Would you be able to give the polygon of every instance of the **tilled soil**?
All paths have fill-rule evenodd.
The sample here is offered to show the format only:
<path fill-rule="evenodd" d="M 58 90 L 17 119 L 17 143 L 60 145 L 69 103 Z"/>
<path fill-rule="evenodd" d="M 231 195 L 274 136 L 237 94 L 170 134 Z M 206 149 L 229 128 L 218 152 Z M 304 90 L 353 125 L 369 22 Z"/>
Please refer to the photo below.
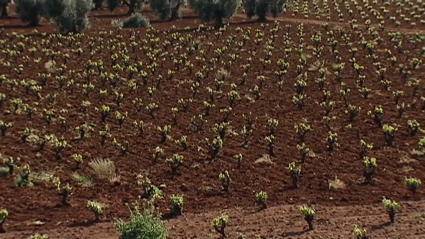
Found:
<path fill-rule="evenodd" d="M 413 153 L 424 133 L 410 136 L 406 121 L 415 119 L 420 125 L 425 125 L 421 96 L 425 95 L 423 81 L 419 81 L 418 89 L 415 95 L 411 86 L 405 83 L 397 67 L 403 64 L 409 67 L 413 58 L 423 59 L 422 43 L 411 42 L 416 36 L 404 33 L 413 29 L 397 28 L 403 43 L 400 52 L 393 47 L 399 42 L 389 40 L 388 30 L 380 31 L 379 36 L 384 40 L 374 49 L 378 60 L 386 69 L 386 79 L 391 81 L 391 90 L 385 90 L 367 51 L 361 44 L 361 31 L 353 31 L 347 24 L 336 23 L 325 29 L 324 22 L 284 17 L 263 25 L 238 15 L 221 35 L 212 30 L 197 30 L 199 22 L 193 13 L 185 13 L 185 19 L 173 23 L 153 22 L 154 30 L 116 30 L 111 27 L 110 20 L 124 18 L 125 8 L 112 13 L 101 11 L 93 13 L 91 30 L 71 41 L 42 33 L 56 31 L 49 23 L 34 29 L 22 27 L 18 19 L 0 20 L 5 32 L 0 37 L 2 50 L 19 48 L 19 41 L 26 45 L 15 58 L 5 51 L 0 52 L 1 62 L 9 62 L 11 67 L 1 66 L 0 75 L 6 76 L 0 88 L 7 100 L 0 105 L 0 120 L 14 124 L 1 138 L 0 151 L 3 157 L 21 157 L 16 166 L 30 165 L 33 175 L 50 172 L 73 187 L 70 206 L 62 206 L 54 188 L 48 180 L 36 178 L 33 187 L 16 188 L 14 184 L 15 175 L 0 178 L 0 207 L 8 210 L 10 214 L 5 223 L 5 238 L 24 238 L 36 232 L 48 233 L 51 238 L 104 238 L 115 233 L 110 221 L 128 216 L 127 204 L 133 203 L 143 192 L 136 182 L 136 175 L 140 174 L 149 177 L 154 185 L 161 186 L 164 197 L 157 203 L 164 215 L 168 214 L 169 195 L 184 195 L 184 217 L 167 221 L 171 238 L 206 238 L 212 236 L 210 221 L 224 210 L 230 215 L 229 235 L 235 237 L 240 232 L 250 236 L 301 238 L 348 238 L 355 223 L 366 227 L 375 238 L 419 238 L 424 235 L 422 221 L 423 208 L 421 204 L 424 194 L 421 188 L 413 195 L 405 188 L 404 177 L 422 178 L 425 167 L 423 156 Z M 229 107 L 228 94 L 234 88 L 240 97 L 233 106 L 228 120 L 230 127 L 223 148 L 215 160 L 210 160 L 204 138 L 214 138 L 213 125 L 223 121 L 223 109 Z M 287 166 L 291 162 L 299 162 L 301 158 L 297 150 L 298 138 L 293 125 L 305 121 L 313 128 L 304 142 L 312 151 L 303 164 L 299 188 L 293 190 Z M 308 72 L 305 106 L 299 111 L 292 102 L 299 58 L 296 51 L 300 41 L 299 28 L 303 24 L 306 63 L 303 71 Z M 346 63 L 341 79 L 351 91 L 348 103 L 362 108 L 353 122 L 348 122 L 347 106 L 340 95 L 341 87 L 332 70 L 337 61 L 328 42 L 329 30 L 333 31 L 341 61 Z M 65 139 L 69 144 L 58 158 L 49 143 L 43 150 L 20 138 L 25 127 L 37 130 L 39 136 L 54 134 Z M 376 174 L 372 185 L 361 185 L 363 166 L 359 155 L 360 139 L 375 146 L 366 155 L 377 158 Z M 94 158 L 108 158 L 114 161 L 120 179 L 117 184 L 98 179 L 88 164 Z M 325 88 L 336 105 L 327 116 L 332 120 L 328 128 L 324 122 L 323 93 L 315 82 L 320 73 L 313 69 L 320 59 L 327 69 Z M 366 112 L 379 105 L 383 106 L 383 123 L 399 128 L 393 147 L 386 146 L 382 130 Z M 356 83 L 357 75 L 350 63 L 350 47 L 342 40 L 345 34 L 358 49 L 355 58 L 366 78 L 365 86 L 372 90 L 368 99 L 363 98 Z M 385 225 L 387 218 L 380 204 L 383 196 L 404 202 L 395 226 Z M 312 232 L 305 232 L 305 223 L 296 211 L 300 204 L 309 204 L 317 209 L 317 229 Z M 126 65 L 122 53 L 149 75 L 145 85 L 140 75 L 113 70 L 111 56 L 118 53 L 117 64 Z M 101 60 L 104 65 L 103 73 L 117 73 L 120 81 L 115 89 L 109 82 L 103 83 L 97 68 L 87 77 L 87 62 Z M 269 133 L 267 123 L 271 118 L 279 121 L 275 134 L 275 156 L 265 161 L 268 149 L 263 140 Z M 243 140 L 241 131 L 246 122 L 243 116 L 251 114 L 257 119 L 247 148 L 239 147 Z M 32 116 L 9 113 L 12 100 L 18 98 L 38 111 Z M 87 200 L 99 201 L 106 208 L 100 224 L 93 224 L 94 215 L 86 209 Z M 280 91 L 277 82 L 277 61 L 287 54 L 289 66 Z M 279 24 L 270 65 L 264 64 L 266 41 L 272 39 L 270 30 Z M 254 199 L 257 191 L 267 191 L 269 209 L 255 213 Z M 225 68 L 228 74 L 213 103 L 207 89 L 217 89 L 216 71 Z M 174 176 L 165 160 L 175 154 L 184 155 L 184 163 Z M 320 58 L 313 55 L 311 35 L 321 30 L 323 47 Z M 222 192 L 218 175 L 225 170 L 229 171 L 232 180 L 229 192 Z M 91 124 L 93 129 L 89 138 L 77 139 L 76 127 L 85 123 Z M 83 187 L 71 177 L 75 172 L 93 178 L 95 186 Z M 19 85 L 23 81 L 35 80 L 42 88 L 39 96 Z M 202 133 L 194 132 L 191 118 L 202 114 L 206 121 Z M 338 146 L 332 151 L 327 150 L 326 138 L 329 131 L 338 133 Z M 157 128 L 169 124 L 173 127 L 166 143 L 161 143 Z M 408 106 L 400 118 L 393 95 L 393 91 L 404 91 L 399 102 Z M 160 48 L 164 54 L 156 55 L 157 71 L 151 73 L 148 53 Z M 113 146 L 112 141 L 129 142 L 129 152 L 121 156 Z M 98 132 L 110 126 L 112 136 L 102 147 Z M 424 79 L 423 68 L 409 68 L 408 78 Z M 101 122 L 100 115 L 95 109 L 108 105 L 112 110 L 105 122 Z M 195 75 L 198 71 L 205 75 L 195 95 L 191 89 L 196 80 Z M 68 81 L 74 80 L 75 89 L 66 84 L 61 89 L 55 78 L 63 75 Z M 83 154 L 84 164 L 76 171 L 72 154 Z M 185 135 L 188 139 L 188 149 L 183 151 L 174 141 Z M 158 145 L 166 151 L 157 162 L 152 162 L 152 155 Z M 115 118 L 115 111 L 129 114 L 121 128 Z M 145 132 L 140 136 L 132 123 L 137 120 L 145 122 Z M 144 107 L 155 102 L 159 108 L 153 119 Z M 259 85 L 258 76 L 265 77 L 258 100 L 252 92 Z M 176 65 L 174 60 L 184 60 L 193 64 L 193 69 Z M 204 113 L 203 101 L 215 104 L 208 115 Z M 53 110 L 53 122 L 47 124 L 44 110 Z M 216 57 L 218 48 L 226 51 L 214 65 L 209 62 Z M 125 94 L 120 105 L 116 105 L 114 91 Z M 57 65 L 51 66 L 49 50 L 60 53 L 54 59 Z M 186 111 L 179 103 L 179 99 L 192 99 Z M 44 86 L 38 73 L 52 74 Z M 176 124 L 172 119 L 171 110 L 175 106 L 179 110 Z M 188 50 L 193 42 L 199 42 L 199 49 L 192 54 Z M 392 66 L 385 49 L 390 50 L 397 60 Z M 83 84 L 93 84 L 94 90 L 85 95 Z M 233 155 L 243 154 L 241 168 L 237 165 Z M 249 39 L 243 47 L 236 46 L 246 33 Z M 138 112 L 132 103 L 139 98 L 143 108 Z M 337 177 L 345 186 L 336 188 L 332 181 Z M 251 65 L 241 85 L 245 64 Z M 263 41 L 255 42 L 256 35 L 264 32 Z M 98 91 L 107 89 L 109 94 L 103 99 Z M 83 101 L 91 102 L 85 111 L 80 105 Z M 61 125 L 59 116 L 66 117 L 66 126 Z M 137 83 L 137 89 L 130 90 L 129 82 Z M 372 40 L 371 35 L 364 30 L 365 40 Z M 176 25 L 176 30 L 166 32 L 170 25 Z M 147 10 L 146 15 L 154 20 L 153 14 Z M 157 90 L 151 95 L 147 94 L 153 87 Z M 160 45 L 170 40 L 171 46 Z M 37 49 L 33 54 L 28 50 L 33 47 Z M 63 54 L 71 56 L 65 62 Z M 80 55 L 73 50 L 83 49 Z M 29 34 L 26 38 L 15 34 Z"/>
<path fill-rule="evenodd" d="M 318 213 L 314 223 L 315 231 L 309 231 L 307 224 L 298 212 L 298 208 L 294 205 L 282 205 L 266 209 L 262 211 L 246 210 L 239 208 L 201 213 L 186 213 L 178 218 L 165 221 L 165 225 L 169 228 L 169 237 L 179 239 L 192 238 L 220 238 L 211 225 L 211 220 L 224 212 L 229 215 L 229 223 L 225 230 L 228 238 L 236 238 L 241 235 L 251 238 L 324 238 L 335 239 L 352 238 L 352 232 L 355 226 L 365 229 L 371 238 L 391 238 L 408 239 L 423 238 L 425 234 L 424 223 L 425 223 L 424 206 L 422 202 L 406 202 L 401 204 L 403 210 L 397 215 L 396 224 L 390 224 L 387 215 L 378 204 L 365 206 L 319 206 L 315 207 Z M 119 236 L 115 230 L 113 225 L 109 223 L 100 223 L 86 227 L 75 227 L 46 230 L 42 228 L 38 230 L 21 232 L 11 232 L 1 237 L 5 239 L 27 238 L 36 232 L 43 234 L 48 234 L 51 239 L 67 238 L 72 239 L 113 239 Z"/>

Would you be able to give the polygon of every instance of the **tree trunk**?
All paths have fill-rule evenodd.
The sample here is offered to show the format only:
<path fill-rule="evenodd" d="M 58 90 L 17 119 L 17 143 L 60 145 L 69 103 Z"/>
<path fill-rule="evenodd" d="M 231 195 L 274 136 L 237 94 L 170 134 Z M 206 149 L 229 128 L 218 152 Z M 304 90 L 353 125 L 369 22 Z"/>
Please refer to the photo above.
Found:
<path fill-rule="evenodd" d="M 1 3 L 3 4 L 0 4 L 0 17 L 8 17 L 7 6 L 9 4 L 5 3 Z"/>
<path fill-rule="evenodd" d="M 364 178 L 364 183 L 367 184 L 371 184 L 373 179 L 374 173 L 373 169 L 372 171 L 369 171 L 365 170 L 363 174 Z"/>
<path fill-rule="evenodd" d="M 257 22 L 266 22 L 267 21 L 266 16 L 267 15 L 259 15 L 258 20 L 257 18 Z"/>
<path fill-rule="evenodd" d="M 169 20 L 169 21 L 173 21 L 181 19 L 180 12 L 180 10 L 181 4 L 177 4 L 176 6 L 171 9 L 171 16 Z"/>
<path fill-rule="evenodd" d="M 313 219 L 314 221 L 314 216 L 312 215 L 307 215 L 309 216 L 305 216 L 305 219 L 308 224 L 309 230 L 314 230 Z"/>
<path fill-rule="evenodd" d="M 219 11 L 215 11 L 214 14 L 215 17 L 214 22 L 214 28 L 217 29 L 221 28 L 223 25 L 223 20 L 222 13 Z"/>
<path fill-rule="evenodd" d="M 60 195 L 62 196 L 62 200 L 61 201 L 62 205 L 67 206 L 71 205 L 68 203 L 68 200 L 69 192 L 63 191 Z"/>
<path fill-rule="evenodd" d="M 37 15 L 36 17 L 33 18 L 35 19 L 31 19 L 29 23 L 29 26 L 34 27 L 38 26 L 39 24 L 39 19 Z"/>
<path fill-rule="evenodd" d="M 94 6 L 93 10 L 100 10 L 103 6 L 103 2 L 105 1 L 101 0 L 94 0 Z"/>
<path fill-rule="evenodd" d="M 4 230 L 3 224 L 4 220 L 0 222 L 0 234 L 6 233 L 5 228 Z"/>
<path fill-rule="evenodd" d="M 299 173 L 297 172 L 291 172 L 291 177 L 294 190 L 295 188 L 296 190 L 299 186 L 298 184 L 299 182 Z"/>
<path fill-rule="evenodd" d="M 130 15 L 133 14 L 135 10 L 135 5 L 137 4 L 133 3 L 135 2 L 130 0 L 130 3 L 126 2 L 128 1 L 123 1 L 123 5 L 125 5 L 129 7 L 128 13 L 126 14 Z"/>
<path fill-rule="evenodd" d="M 396 212 L 394 211 L 389 211 L 388 213 L 390 220 L 391 223 L 394 223 L 395 221 Z"/>
<path fill-rule="evenodd" d="M 12 164 L 7 164 L 7 166 L 9 169 L 9 175 L 13 175 L 14 171 L 14 165 Z"/>
<path fill-rule="evenodd" d="M 176 206 L 172 206 L 171 211 L 172 216 L 175 217 L 182 215 L 182 208 L 180 206 L 174 205 Z"/>

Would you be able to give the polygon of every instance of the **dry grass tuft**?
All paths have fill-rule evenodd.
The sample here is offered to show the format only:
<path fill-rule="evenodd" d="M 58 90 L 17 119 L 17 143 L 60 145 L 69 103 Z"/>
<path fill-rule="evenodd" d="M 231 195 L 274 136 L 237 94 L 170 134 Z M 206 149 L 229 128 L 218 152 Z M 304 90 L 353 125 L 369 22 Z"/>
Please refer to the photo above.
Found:
<path fill-rule="evenodd" d="M 410 153 L 412 156 L 416 156 L 420 157 L 425 155 L 425 150 L 421 150 L 413 149 L 410 151 Z"/>
<path fill-rule="evenodd" d="M 73 173 L 72 176 L 72 177 L 77 183 L 83 187 L 92 187 L 93 185 L 93 180 L 89 177 L 77 173 Z"/>
<path fill-rule="evenodd" d="M 336 177 L 335 178 L 334 180 L 328 180 L 329 188 L 329 189 L 333 188 L 334 189 L 342 189 L 346 188 L 346 184 L 342 181 Z"/>
<path fill-rule="evenodd" d="M 30 181 L 31 181 L 39 183 L 50 183 L 54 177 L 55 176 L 53 171 L 41 171 L 37 172 L 32 172 L 30 175 Z"/>
<path fill-rule="evenodd" d="M 56 70 L 56 62 L 51 60 L 47 61 L 44 65 L 45 69 L 50 73 L 54 73 Z"/>
<path fill-rule="evenodd" d="M 226 70 L 224 68 L 220 68 L 216 73 L 216 78 L 220 81 L 224 81 L 229 77 L 230 73 Z"/>
<path fill-rule="evenodd" d="M 273 164 L 272 160 L 271 159 L 270 155 L 266 154 L 263 154 L 262 157 L 261 157 L 255 161 L 255 164 Z"/>
<path fill-rule="evenodd" d="M 89 166 L 93 169 L 96 174 L 97 177 L 102 180 L 108 180 L 111 182 L 115 182 L 119 181 L 119 177 L 116 172 L 116 168 L 114 164 L 114 162 L 109 159 L 96 158 L 98 159 L 93 159 L 89 164 Z"/>

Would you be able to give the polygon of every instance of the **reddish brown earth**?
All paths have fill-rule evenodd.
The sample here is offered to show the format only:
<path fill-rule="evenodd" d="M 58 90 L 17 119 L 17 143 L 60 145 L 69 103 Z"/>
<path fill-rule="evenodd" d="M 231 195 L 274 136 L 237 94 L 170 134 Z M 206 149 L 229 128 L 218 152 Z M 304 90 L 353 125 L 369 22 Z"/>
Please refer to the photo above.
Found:
<path fill-rule="evenodd" d="M 316 206 L 318 214 L 314 231 L 308 231 L 306 222 L 299 215 L 297 206 L 291 205 L 286 205 L 274 207 L 258 212 L 254 210 L 244 210 L 239 208 L 201 213 L 187 213 L 179 218 L 164 222 L 169 229 L 169 237 L 178 239 L 195 238 L 219 238 L 216 233 L 210 225 L 212 219 L 224 212 L 229 215 L 228 238 L 237 238 L 241 233 L 249 238 L 300 238 L 304 239 L 311 238 L 322 238 L 337 239 L 352 238 L 352 230 L 355 225 L 364 227 L 373 238 L 390 238 L 407 239 L 422 238 L 425 234 L 424 223 L 425 225 L 424 205 L 420 202 L 402 202 L 403 211 L 399 213 L 396 224 L 392 225 L 388 224 L 388 218 L 381 208 L 374 205 L 360 206 Z M 46 234 L 55 239 L 65 238 L 92 239 L 92 238 L 113 239 L 119 236 L 110 223 L 99 223 L 89 227 L 69 228 L 60 228 L 48 230 L 41 229 L 36 231 Z M 24 232 L 11 232 L 2 238 L 8 239 L 17 238 L 27 238 L 34 232 L 26 231 Z"/>
<path fill-rule="evenodd" d="M 8 20 L 0 19 L 0 27 L 5 31 L 0 36 L 0 62 L 11 62 L 11 69 L 1 65 L 0 72 L 8 80 L 16 79 L 18 85 L 11 90 L 6 80 L 1 84 L 0 93 L 6 94 L 7 99 L 1 106 L 0 120 L 14 124 L 1 139 L 0 151 L 4 157 L 21 157 L 17 165 L 30 164 L 33 173 L 51 171 L 74 188 L 69 207 L 62 206 L 53 186 L 46 182 L 36 181 L 33 187 L 18 188 L 14 186 L 15 175 L 0 178 L 0 208 L 6 208 L 10 214 L 5 223 L 6 232 L 0 238 L 25 238 L 37 232 L 49 234 L 50 238 L 118 238 L 111 222 L 116 218 L 128 217 L 127 203 L 133 203 L 141 193 L 141 188 L 137 186 L 135 176 L 141 174 L 150 178 L 155 185 L 166 185 L 163 189 L 164 198 L 157 203 L 163 214 L 167 215 L 168 199 L 171 194 L 183 194 L 185 216 L 165 221 L 170 230 L 170 238 L 200 238 L 219 237 L 211 230 L 210 221 L 224 210 L 230 215 L 228 232 L 232 239 L 240 232 L 250 237 L 273 238 L 348 238 L 355 224 L 366 227 L 374 238 L 420 238 L 425 236 L 423 228 L 423 188 L 413 195 L 404 186 L 404 177 L 416 177 L 424 181 L 424 157 L 412 154 L 423 134 L 408 136 L 407 120 L 416 119 L 423 127 L 425 118 L 420 97 L 425 95 L 424 83 L 420 80 L 418 93 L 413 96 L 411 87 L 404 83 L 401 74 L 387 59 L 385 49 L 389 49 L 397 59 L 395 66 L 406 65 L 414 58 L 425 60 L 420 50 L 424 43 L 412 42 L 415 36 L 404 32 L 423 32 L 423 25 L 408 29 L 402 26 L 398 29 L 388 23 L 388 29 L 378 33 L 384 41 L 375 48 L 380 63 L 387 68 L 386 78 L 392 82 L 390 91 L 385 91 L 376 74 L 372 59 L 366 57 L 367 53 L 360 44 L 360 32 L 368 40 L 373 39 L 366 30 L 354 31 L 345 23 L 333 23 L 335 16 L 331 17 L 330 25 L 339 44 L 337 49 L 346 65 L 341 79 L 351 90 L 349 103 L 363 108 L 350 129 L 345 105 L 339 94 L 340 86 L 332 72 L 332 65 L 337 62 L 329 49 L 327 31 L 321 26 L 325 20 L 291 18 L 290 12 L 278 19 L 280 25 L 270 66 L 263 67 L 259 60 L 264 57 L 265 44 L 275 23 L 264 25 L 246 20 L 240 13 L 221 36 L 210 30 L 195 32 L 200 22 L 195 15 L 185 11 L 185 19 L 172 23 L 151 21 L 155 30 L 116 30 L 111 27 L 111 20 L 124 18 L 125 9 L 120 8 L 114 13 L 96 11 L 91 18 L 92 28 L 70 44 L 66 39 L 58 45 L 59 38 L 41 32 L 56 32 L 53 26 L 45 22 L 36 28 L 39 34 L 34 34 L 34 28 L 25 27 L 14 15 Z M 140 76 L 132 77 L 140 86 L 132 93 L 128 87 L 129 73 L 119 73 L 122 78 L 117 90 L 125 95 L 120 107 L 116 106 L 111 86 L 102 84 L 100 76 L 95 74 L 89 80 L 96 88 L 87 97 L 79 86 L 74 93 L 68 86 L 60 89 L 53 77 L 61 73 L 53 68 L 52 78 L 41 90 L 41 100 L 33 94 L 27 94 L 19 81 L 33 79 L 42 84 L 38 73 L 48 73 L 44 64 L 50 60 L 41 50 L 48 49 L 71 55 L 63 74 L 81 85 L 87 83 L 83 75 L 91 51 L 97 49 L 91 60 L 103 60 L 107 74 L 113 72 L 109 50 L 111 45 L 115 46 L 114 54 L 124 52 L 119 43 L 126 43 L 131 64 L 141 61 L 143 70 L 147 72 L 149 40 L 159 38 L 152 49 L 159 49 L 166 38 L 173 43 L 168 49 L 174 55 L 157 57 L 157 73 L 149 76 L 148 85 L 143 85 Z M 308 98 L 303 110 L 296 109 L 292 102 L 298 57 L 296 50 L 300 41 L 296 30 L 301 22 L 304 26 L 307 60 L 305 71 L 320 58 L 329 72 L 325 89 L 331 91 L 331 98 L 337 105 L 330 115 L 337 117 L 332 123 L 332 130 L 338 134 L 340 146 L 332 152 L 327 151 L 326 138 L 328 131 L 323 121 L 324 111 L 318 104 L 324 96 L 314 81 L 320 73 L 310 70 L 306 92 Z M 203 140 L 214 136 L 213 125 L 222 121 L 221 109 L 228 106 L 227 96 L 232 82 L 237 84 L 249 56 L 253 59 L 246 83 L 236 88 L 242 98 L 235 104 L 229 120 L 232 130 L 216 160 L 209 161 L 206 145 Z M 231 53 L 238 57 L 229 70 L 229 75 L 208 116 L 202 133 L 193 132 L 190 121 L 192 117 L 204 113 L 202 101 L 210 101 L 206 87 L 214 88 L 215 73 L 229 61 Z M 302 166 L 300 188 L 292 189 L 287 166 L 291 161 L 300 161 L 294 124 L 306 118 L 312 128 L 306 139 L 306 144 L 314 153 Z M 26 127 L 39 130 L 41 136 L 53 133 L 66 139 L 71 146 L 64 150 L 60 159 L 56 159 L 54 151 L 49 144 L 43 151 L 19 138 Z M 363 167 L 358 155 L 360 138 L 375 146 L 367 155 L 377 158 L 378 166 L 374 185 L 360 185 Z M 114 161 L 120 177 L 120 184 L 112 185 L 97 178 L 88 164 L 93 158 L 108 158 Z M 349 62 L 351 55 L 341 36 L 349 33 L 352 42 L 359 50 L 356 56 L 357 63 L 364 66 L 365 85 L 372 90 L 370 98 L 364 99 L 356 87 L 356 74 Z M 366 113 L 376 105 L 382 105 L 384 123 L 399 127 L 393 147 L 386 147 L 382 131 Z M 268 134 L 267 121 L 270 117 L 280 121 L 276 133 L 276 156 L 271 158 L 271 163 L 254 163 L 268 151 L 263 139 Z M 245 32 L 250 28 L 250 39 L 241 50 L 232 42 L 216 66 L 209 64 L 215 49 L 225 46 L 227 38 L 233 35 L 238 43 L 243 40 L 239 28 Z M 380 204 L 383 196 L 401 202 L 402 209 L 395 225 L 386 225 L 387 217 Z M 95 187 L 81 187 L 72 178 L 75 164 L 71 156 L 76 153 L 82 154 L 85 160 L 78 173 L 94 178 Z M 245 123 L 242 115 L 250 112 L 257 118 L 248 149 L 240 148 L 241 138 L 240 131 Z M 296 208 L 302 204 L 309 204 L 317 209 L 316 231 L 305 232 L 305 223 Z M 288 61 L 290 65 L 282 91 L 277 90 L 277 61 L 288 47 L 292 48 Z M 98 134 L 105 126 L 95 108 L 105 104 L 112 108 L 107 120 L 112 136 L 102 148 Z M 31 120 L 24 114 L 8 114 L 11 100 L 17 98 L 38 109 Z M 92 224 L 93 215 L 86 207 L 87 200 L 95 200 L 105 205 L 105 213 L 100 224 Z M 184 165 L 178 169 L 178 175 L 171 175 L 165 159 L 176 153 L 184 155 Z M 142 99 L 143 107 L 154 101 L 160 108 L 154 120 L 144 108 L 138 113 L 131 102 L 137 97 Z M 55 110 L 55 119 L 60 115 L 67 118 L 68 128 L 63 128 L 57 120 L 48 125 L 39 114 L 44 109 Z M 262 212 L 255 212 L 254 193 L 263 190 L 269 194 L 268 209 Z M 202 82 L 194 98 L 190 89 L 198 70 L 206 74 L 203 65 L 214 68 Z M 94 130 L 89 138 L 76 140 L 75 127 L 84 123 L 94 123 Z M 323 47 L 321 58 L 313 57 L 311 35 L 321 30 Z M 400 101 L 410 106 L 400 119 L 391 92 L 396 90 L 405 92 Z M 200 41 L 200 48 L 204 51 L 205 63 L 197 63 L 195 57 L 202 54 L 198 51 L 189 56 L 186 49 L 193 39 Z M 229 193 L 221 193 L 218 174 L 227 169 L 232 179 Z M 253 100 L 250 91 L 259 82 L 255 79 L 259 74 L 267 77 L 259 100 Z M 161 145 L 156 126 L 172 125 L 171 140 Z M 182 59 L 183 52 L 194 65 L 192 74 L 188 69 L 175 69 L 172 59 Z M 119 142 L 129 141 L 130 152 L 121 157 L 111 143 L 114 137 Z M 403 53 L 393 47 L 398 43 L 389 41 L 388 30 L 401 31 Z M 136 120 L 144 120 L 147 130 L 142 137 L 137 135 L 131 123 Z M 25 42 L 25 49 L 16 57 L 8 56 L 4 50 L 17 48 L 17 42 Z M 189 149 L 183 152 L 173 141 L 184 135 L 188 137 Z M 121 129 L 114 117 L 114 111 L 128 112 L 128 117 Z M 151 161 L 156 146 L 161 146 L 166 152 L 156 164 Z M 331 189 L 328 182 L 336 177 L 346 184 L 344 189 Z M 177 102 L 181 97 L 194 99 L 185 113 Z M 409 78 L 424 79 L 423 67 L 410 70 Z M 160 87 L 151 97 L 147 94 L 148 86 L 155 86 L 159 75 L 163 77 Z M 170 25 L 175 25 L 177 36 L 185 38 L 181 44 L 168 32 Z M 172 123 L 171 107 L 179 107 L 177 126 Z M 244 156 L 242 167 L 238 168 L 233 156 L 239 152 Z M 264 41 L 257 46 L 254 42 L 256 32 L 264 32 Z M 91 101 L 86 114 L 80 111 L 81 101 Z M 108 89 L 109 95 L 103 101 L 98 92 L 102 89 Z M 138 46 L 132 50 L 130 37 L 134 32 Z M 60 55 L 54 58 L 58 67 L 65 62 Z M 286 32 L 291 39 L 289 47 L 284 41 L 283 36 Z M 80 57 L 72 51 L 78 48 L 84 49 Z M 171 79 L 167 79 L 169 69 L 176 72 Z M 154 20 L 152 12 L 144 11 L 145 15 Z M 39 50 L 33 54 L 28 51 L 33 46 Z M 21 63 L 23 70 L 21 74 L 15 70 Z M 57 94 L 54 103 L 47 96 Z M 172 47 L 183 44 L 181 52 Z M 213 187 L 209 193 L 202 187 Z M 67 109 L 69 113 L 60 113 L 60 109 Z M 14 33 L 27 35 L 24 39 Z M 190 26 L 190 31 L 180 30 Z M 117 63 L 124 65 L 120 57 Z"/>

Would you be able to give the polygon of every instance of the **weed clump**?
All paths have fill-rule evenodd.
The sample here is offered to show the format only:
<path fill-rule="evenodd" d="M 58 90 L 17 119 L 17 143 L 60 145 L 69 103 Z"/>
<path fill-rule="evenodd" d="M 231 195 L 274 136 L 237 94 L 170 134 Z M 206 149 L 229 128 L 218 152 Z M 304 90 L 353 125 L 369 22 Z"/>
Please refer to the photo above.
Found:
<path fill-rule="evenodd" d="M 123 21 L 114 21 L 113 20 L 112 25 L 118 28 L 137 28 L 150 27 L 150 21 L 140 13 L 135 13 Z"/>

